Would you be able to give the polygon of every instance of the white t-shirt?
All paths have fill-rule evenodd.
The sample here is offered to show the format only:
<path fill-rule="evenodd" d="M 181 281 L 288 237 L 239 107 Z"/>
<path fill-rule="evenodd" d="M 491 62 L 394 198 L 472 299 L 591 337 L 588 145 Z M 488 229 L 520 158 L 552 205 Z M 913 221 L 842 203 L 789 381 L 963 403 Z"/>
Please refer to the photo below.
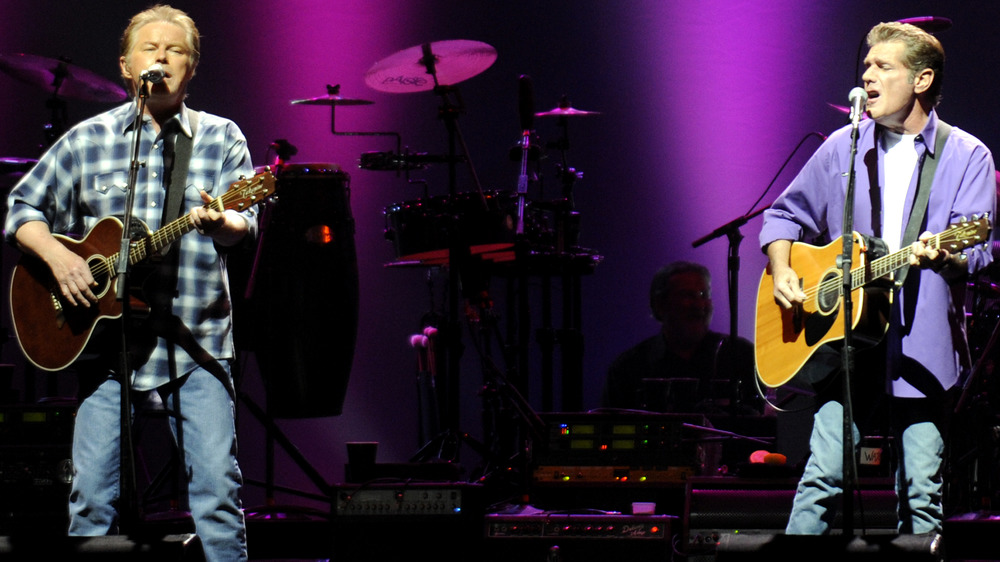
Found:
<path fill-rule="evenodd" d="M 913 177 L 917 170 L 918 155 L 915 145 L 916 134 L 901 134 L 885 131 L 882 138 L 885 150 L 884 165 L 885 184 L 882 196 L 883 207 L 882 220 L 882 238 L 886 243 L 890 252 L 894 252 L 899 249 L 906 221 L 909 217 L 904 217 L 904 206 L 907 192 Z"/>

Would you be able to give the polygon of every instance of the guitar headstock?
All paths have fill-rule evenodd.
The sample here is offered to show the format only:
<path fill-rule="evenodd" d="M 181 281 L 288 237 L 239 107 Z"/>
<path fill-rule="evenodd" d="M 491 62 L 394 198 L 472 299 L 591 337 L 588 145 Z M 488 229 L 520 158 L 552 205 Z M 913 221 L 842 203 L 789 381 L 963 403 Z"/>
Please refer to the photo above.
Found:
<path fill-rule="evenodd" d="M 224 209 L 241 211 L 263 201 L 274 193 L 276 180 L 271 171 L 264 171 L 248 179 L 242 179 L 231 184 L 226 193 L 220 197 Z"/>
<path fill-rule="evenodd" d="M 965 221 L 951 224 L 940 236 L 940 247 L 951 253 L 956 253 L 968 248 L 988 241 L 992 228 L 988 213 L 980 217 Z"/>

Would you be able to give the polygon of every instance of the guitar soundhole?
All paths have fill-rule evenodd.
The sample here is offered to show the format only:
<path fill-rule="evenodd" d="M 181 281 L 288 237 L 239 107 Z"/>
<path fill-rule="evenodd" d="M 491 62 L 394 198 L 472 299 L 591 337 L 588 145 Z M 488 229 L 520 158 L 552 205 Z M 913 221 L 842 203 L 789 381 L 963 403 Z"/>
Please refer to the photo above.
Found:
<path fill-rule="evenodd" d="M 88 262 L 90 266 L 91 272 L 97 284 L 93 291 L 95 295 L 99 298 L 103 297 L 108 290 L 110 284 L 109 277 L 109 272 L 106 265 L 105 258 L 99 256 L 91 258 Z"/>
<path fill-rule="evenodd" d="M 839 272 L 829 272 L 822 280 L 819 285 L 817 295 L 817 307 L 822 313 L 827 314 L 836 309 L 840 301 L 841 289 L 840 276 Z"/>

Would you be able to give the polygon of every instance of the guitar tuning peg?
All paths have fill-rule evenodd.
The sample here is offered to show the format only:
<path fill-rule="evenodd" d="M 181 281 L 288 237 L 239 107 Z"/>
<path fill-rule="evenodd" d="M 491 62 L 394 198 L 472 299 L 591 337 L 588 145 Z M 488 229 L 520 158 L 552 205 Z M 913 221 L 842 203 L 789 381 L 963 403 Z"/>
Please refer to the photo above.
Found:
<path fill-rule="evenodd" d="M 240 181 L 244 181 L 246 180 L 246 176 L 242 174 L 238 177 L 239 182 Z"/>

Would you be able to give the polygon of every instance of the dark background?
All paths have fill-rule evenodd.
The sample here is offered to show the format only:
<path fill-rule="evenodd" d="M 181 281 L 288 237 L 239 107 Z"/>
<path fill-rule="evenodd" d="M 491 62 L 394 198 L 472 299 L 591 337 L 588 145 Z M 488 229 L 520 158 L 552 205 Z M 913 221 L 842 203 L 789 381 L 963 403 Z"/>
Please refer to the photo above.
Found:
<path fill-rule="evenodd" d="M 740 228 L 738 284 L 727 287 L 728 238 L 722 236 L 694 249 L 691 242 L 773 200 L 820 141 L 811 132 L 827 133 L 845 123 L 846 116 L 828 105 L 847 105 L 847 93 L 856 83 L 859 46 L 868 28 L 880 21 L 931 15 L 951 18 L 954 27 L 940 34 L 948 56 L 942 117 L 996 147 L 1000 141 L 996 105 L 998 50 L 994 47 L 1000 10 L 993 2 L 884 1 L 801 2 L 796 0 L 744 1 L 419 1 L 222 0 L 174 3 L 192 14 L 203 36 L 201 65 L 189 89 L 189 106 L 233 118 L 247 135 L 255 165 L 270 162 L 269 143 L 283 137 L 299 148 L 293 162 L 334 163 L 350 174 L 360 293 L 356 352 L 341 415 L 279 420 L 279 426 L 329 483 L 342 480 L 346 440 L 379 440 L 379 462 L 403 462 L 419 448 L 414 351 L 408 343 L 426 313 L 441 310 L 445 276 L 435 269 L 385 267 L 397 257 L 383 235 L 387 205 L 448 192 L 447 167 L 438 165 L 407 177 L 357 168 L 362 152 L 394 150 L 392 138 L 331 135 L 329 108 L 291 105 L 290 100 L 324 95 L 326 84 L 341 84 L 344 97 L 368 99 L 373 105 L 337 108 L 337 131 L 397 131 L 408 150 L 444 154 L 449 138 L 437 111 L 441 101 L 431 93 L 387 94 L 364 86 L 364 71 L 391 54 L 427 42 L 464 39 L 486 42 L 498 51 L 493 66 L 458 86 L 465 108 L 458 121 L 478 178 L 486 189 L 516 191 L 519 167 L 507 154 L 518 138 L 518 76 L 531 76 L 538 112 L 555 106 L 565 94 L 576 108 L 602 113 L 570 121 L 568 164 L 584 174 L 573 190 L 582 225 L 579 244 L 604 258 L 582 281 L 583 409 L 597 408 L 604 372 L 616 354 L 657 330 L 647 306 L 648 281 L 658 267 L 676 258 L 704 262 L 714 274 L 716 306 L 713 328 L 726 333 L 735 314 L 739 335 L 753 340 L 754 297 L 764 261 L 757 244 L 758 218 Z M 130 16 L 148 4 L 125 1 L 6 0 L 0 7 L 0 52 L 71 58 L 73 63 L 117 82 L 118 39 Z M 45 91 L 0 73 L 0 157 L 37 158 L 50 115 Z M 461 429 L 481 438 L 483 370 L 466 338 L 458 405 Z M 12 385 L 21 398 L 72 394 L 73 380 L 27 376 L 14 341 L 3 346 L 3 360 L 16 365 Z M 265 448 L 261 423 L 240 407 L 241 463 L 248 479 L 263 479 Z M 560 363 L 556 361 L 554 403 L 542 404 L 539 347 L 532 331 L 525 395 L 535 409 L 562 409 Z M 530 192 L 541 199 L 557 196 L 559 152 L 548 150 Z M 278 481 L 285 486 L 315 491 L 281 449 L 276 453 Z M 241 387 L 262 404 L 266 402 L 252 353 L 245 353 Z M 73 123 L 111 106 L 68 99 L 69 118 Z M 560 138 L 555 119 L 536 119 L 535 127 L 542 145 Z M 531 330 L 541 326 L 541 280 L 531 283 Z M 500 280 L 490 287 L 503 323 L 508 299 Z M 471 192 L 476 186 L 467 167 L 458 167 L 458 191 Z M 552 287 L 556 328 L 561 325 L 562 284 Z M 262 504 L 262 490 L 251 485 L 244 494 L 247 505 Z M 479 462 L 474 452 L 462 450 L 463 465 Z M 308 276 L 309 263 L 288 273 Z M 282 494 L 281 502 L 302 501 Z M 730 311 L 731 293 L 739 306 Z"/>

